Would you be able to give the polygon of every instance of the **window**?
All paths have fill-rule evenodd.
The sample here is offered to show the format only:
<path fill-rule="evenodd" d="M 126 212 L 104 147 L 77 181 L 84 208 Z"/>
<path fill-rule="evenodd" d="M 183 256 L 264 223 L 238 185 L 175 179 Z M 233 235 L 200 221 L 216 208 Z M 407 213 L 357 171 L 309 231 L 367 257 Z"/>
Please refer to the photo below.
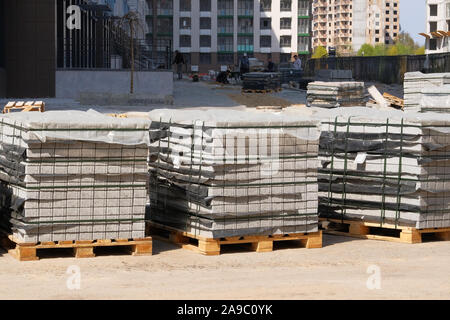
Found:
<path fill-rule="evenodd" d="M 180 29 L 191 29 L 191 18 L 189 17 L 180 17 Z"/>
<path fill-rule="evenodd" d="M 200 11 L 205 12 L 210 12 L 211 10 L 211 0 L 200 0 Z"/>
<path fill-rule="evenodd" d="M 253 0 L 238 0 L 238 15 L 243 16 L 253 16 Z"/>
<path fill-rule="evenodd" d="M 180 0 L 180 11 L 191 11 L 191 0 Z"/>
<path fill-rule="evenodd" d="M 298 37 L 298 51 L 301 52 L 308 52 L 309 50 L 309 37 Z"/>
<path fill-rule="evenodd" d="M 233 33 L 233 19 L 223 18 L 219 18 L 218 21 L 218 33 Z"/>
<path fill-rule="evenodd" d="M 429 22 L 429 26 L 430 32 L 433 32 L 437 31 L 437 22 Z"/>
<path fill-rule="evenodd" d="M 380 30 L 375 30 L 375 34 L 379 34 Z"/>
<path fill-rule="evenodd" d="M 238 33 L 253 33 L 253 19 L 249 18 L 239 18 L 238 21 Z"/>
<path fill-rule="evenodd" d="M 438 8 L 439 7 L 435 4 L 431 4 L 433 5 L 429 5 L 430 15 L 431 16 L 437 16 Z"/>
<path fill-rule="evenodd" d="M 290 0 L 280 0 L 280 11 L 291 11 L 291 9 L 292 1 Z"/>
<path fill-rule="evenodd" d="M 271 36 L 260 36 L 260 47 L 265 48 L 270 48 L 271 46 Z"/>
<path fill-rule="evenodd" d="M 429 50 L 437 50 L 437 43 L 436 39 L 429 39 Z"/>
<path fill-rule="evenodd" d="M 446 6 L 446 18 L 449 19 L 450 17 L 450 3 L 447 3 Z"/>
<path fill-rule="evenodd" d="M 280 56 L 280 63 L 286 63 L 291 61 L 291 54 L 289 53 L 281 53 Z"/>
<path fill-rule="evenodd" d="M 280 47 L 283 48 L 287 47 L 291 47 L 291 36 L 280 36 Z"/>
<path fill-rule="evenodd" d="M 221 64 L 225 64 L 227 65 L 234 64 L 234 54 L 232 53 L 228 53 L 224 54 L 222 53 L 217 55 L 218 63 Z"/>
<path fill-rule="evenodd" d="M 200 53 L 199 60 L 200 64 L 211 64 L 211 54 L 209 53 Z"/>
<path fill-rule="evenodd" d="M 260 11 L 263 12 L 270 12 L 271 10 L 271 2 L 273 1 L 269 0 L 260 0 Z"/>
<path fill-rule="evenodd" d="M 386 18 L 386 22 L 389 22 L 389 18 Z"/>
<path fill-rule="evenodd" d="M 221 52 L 233 52 L 233 37 L 218 37 L 218 51 Z"/>
<path fill-rule="evenodd" d="M 291 29 L 291 18 L 281 18 L 280 21 L 280 29 Z"/>
<path fill-rule="evenodd" d="M 211 18 L 207 17 L 201 17 L 200 20 L 200 29 L 211 29 Z"/>
<path fill-rule="evenodd" d="M 379 42 L 379 38 L 375 38 L 375 42 Z"/>
<path fill-rule="evenodd" d="M 228 15 L 230 16 L 233 15 L 234 11 L 234 4 L 233 0 L 218 0 L 217 7 L 218 5 L 218 14 L 219 16 Z"/>
<path fill-rule="evenodd" d="M 305 0 L 298 0 L 298 15 L 301 16 L 309 16 L 309 2 L 311 1 Z"/>
<path fill-rule="evenodd" d="M 160 0 L 162 1 L 157 1 L 157 14 L 160 15 L 173 15 L 173 0 Z"/>
<path fill-rule="evenodd" d="M 189 35 L 180 35 L 180 47 L 191 47 L 191 36 Z"/>
<path fill-rule="evenodd" d="M 271 18 L 261 18 L 260 21 L 260 29 L 263 30 L 271 29 Z"/>
<path fill-rule="evenodd" d="M 209 48 L 211 47 L 211 36 L 209 35 L 200 35 L 200 47 L 204 47 Z"/>
<path fill-rule="evenodd" d="M 157 19 L 157 32 L 160 33 L 169 34 L 173 32 L 173 22 L 172 18 L 161 18 Z"/>
<path fill-rule="evenodd" d="M 298 19 L 298 33 L 303 34 L 309 34 L 310 30 L 310 23 L 309 19 Z"/>
<path fill-rule="evenodd" d="M 253 37 L 251 36 L 239 36 L 238 39 L 238 46 L 237 51 L 240 52 L 253 52 L 254 47 L 253 46 Z"/>
<path fill-rule="evenodd" d="M 187 65 L 191 64 L 191 54 L 189 53 L 182 53 L 182 54 L 184 58 L 184 60 Z"/>

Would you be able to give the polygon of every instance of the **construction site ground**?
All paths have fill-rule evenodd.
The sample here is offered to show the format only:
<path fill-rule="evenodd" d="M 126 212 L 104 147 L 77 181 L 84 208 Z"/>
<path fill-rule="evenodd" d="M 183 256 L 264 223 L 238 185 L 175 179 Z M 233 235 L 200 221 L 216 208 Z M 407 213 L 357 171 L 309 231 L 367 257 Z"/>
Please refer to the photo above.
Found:
<path fill-rule="evenodd" d="M 153 243 L 153 256 L 136 257 L 128 255 L 119 255 L 107 250 L 95 258 L 81 259 L 71 258 L 70 253 L 50 252 L 39 261 L 19 262 L 0 248 L 0 299 L 256 299 L 450 299 L 450 241 L 428 242 L 415 245 L 390 242 L 358 239 L 340 236 L 324 235 L 323 248 L 319 249 L 298 248 L 288 243 L 276 244 L 273 252 L 259 253 L 233 246 L 224 249 L 220 256 L 204 256 L 158 240 Z M 155 108 L 212 107 L 225 107 L 242 108 L 242 104 L 256 103 L 240 94 L 240 87 L 214 85 L 183 81 L 175 83 L 174 106 L 132 107 L 109 107 L 81 106 L 73 99 L 46 99 L 47 110 L 96 109 L 101 112 L 116 113 L 135 111 L 148 111 Z M 279 93 L 268 94 L 263 101 L 270 96 L 270 103 L 301 105 L 306 102 L 306 91 L 286 89 Z M 401 98 L 401 86 L 379 86 L 380 92 L 388 92 Z M 74 269 L 81 282 L 74 281 Z"/>

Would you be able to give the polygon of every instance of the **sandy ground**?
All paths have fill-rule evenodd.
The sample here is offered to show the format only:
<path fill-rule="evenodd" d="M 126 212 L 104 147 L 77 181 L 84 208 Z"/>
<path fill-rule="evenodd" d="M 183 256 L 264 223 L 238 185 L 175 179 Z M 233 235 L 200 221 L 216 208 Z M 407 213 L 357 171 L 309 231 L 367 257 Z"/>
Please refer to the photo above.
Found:
<path fill-rule="evenodd" d="M 436 242 L 414 245 L 354 239 L 334 236 L 325 236 L 323 249 L 300 249 L 284 245 L 283 249 L 268 253 L 257 253 L 246 251 L 231 251 L 219 256 L 207 257 L 158 241 L 154 241 L 154 256 L 136 257 L 124 255 L 100 256 L 93 259 L 55 258 L 55 255 L 37 262 L 18 262 L 0 250 L 0 299 L 109 299 L 328 299 L 450 299 L 450 242 Z M 48 110 L 88 109 L 93 108 L 101 112 L 109 112 L 149 111 L 156 108 L 217 107 L 242 108 L 246 101 L 235 96 L 240 94 L 240 88 L 235 86 L 221 86 L 181 81 L 175 83 L 174 106 L 111 107 L 81 106 L 78 102 L 68 99 L 45 99 Z M 283 103 L 304 104 L 307 96 L 304 91 L 287 89 L 275 94 L 267 95 L 272 102 L 279 98 Z M 81 288 L 72 290 L 67 287 L 67 281 L 71 277 L 67 272 L 69 267 L 79 268 L 81 277 Z M 367 282 L 371 275 L 367 271 L 371 266 L 380 271 L 381 289 L 368 289 Z M 391 93 L 400 97 L 401 86 L 388 87 Z M 385 93 L 385 86 L 379 85 L 380 91 Z"/>
<path fill-rule="evenodd" d="M 0 299 L 212 299 L 450 299 L 450 242 L 431 242 L 413 245 L 325 235 L 323 249 L 312 249 L 296 248 L 286 243 L 271 253 L 257 253 L 236 248 L 228 249 L 221 256 L 205 256 L 154 240 L 154 256 L 138 257 L 125 255 L 101 256 L 89 259 L 61 258 L 48 257 L 39 261 L 27 262 L 18 262 L 4 252 L 0 253 Z M 68 289 L 67 282 L 70 276 L 66 272 L 70 266 L 80 269 L 80 289 Z M 379 270 L 380 289 L 368 289 L 367 280 L 375 275 L 366 271 L 371 267 Z"/>

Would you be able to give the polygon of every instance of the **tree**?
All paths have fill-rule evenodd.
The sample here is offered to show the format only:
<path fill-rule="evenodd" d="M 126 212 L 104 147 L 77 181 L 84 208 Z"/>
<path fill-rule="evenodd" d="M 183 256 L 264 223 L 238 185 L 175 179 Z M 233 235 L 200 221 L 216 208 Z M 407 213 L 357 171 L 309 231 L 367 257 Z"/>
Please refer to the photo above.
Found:
<path fill-rule="evenodd" d="M 425 46 L 423 46 L 418 48 L 414 51 L 415 56 L 416 55 L 424 55 L 425 53 Z"/>
<path fill-rule="evenodd" d="M 387 52 L 388 48 L 383 44 L 378 44 L 374 46 L 373 56 L 383 56 L 387 54 Z"/>
<path fill-rule="evenodd" d="M 328 55 L 327 49 L 322 46 L 319 46 L 314 49 L 314 52 L 312 56 L 313 59 L 319 59 L 323 57 L 327 57 Z"/>
<path fill-rule="evenodd" d="M 390 56 L 396 56 L 398 55 L 398 51 L 397 46 L 390 46 L 388 50 L 387 51 L 387 55 Z"/>
<path fill-rule="evenodd" d="M 373 56 L 374 52 L 374 47 L 372 45 L 368 44 L 363 44 L 359 50 L 358 49 L 357 55 L 360 56 Z"/>

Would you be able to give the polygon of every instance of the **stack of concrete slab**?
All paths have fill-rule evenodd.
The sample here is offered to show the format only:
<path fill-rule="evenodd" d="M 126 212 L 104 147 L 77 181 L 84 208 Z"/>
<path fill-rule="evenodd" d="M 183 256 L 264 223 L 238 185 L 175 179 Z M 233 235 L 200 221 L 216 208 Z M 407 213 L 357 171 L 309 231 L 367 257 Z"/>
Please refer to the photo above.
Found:
<path fill-rule="evenodd" d="M 0 117 L 0 173 L 2 201 L 2 213 L 1 220 L 18 241 L 27 242 L 137 238 L 143 238 L 145 229 L 145 208 L 147 200 L 148 166 L 147 167 L 149 121 L 141 119 L 121 119 L 109 117 L 93 111 L 55 111 L 42 113 L 37 112 L 8 114 Z"/>
<path fill-rule="evenodd" d="M 420 103 L 420 112 L 450 113 L 450 85 L 442 85 L 442 86 L 426 88 L 422 89 L 421 93 L 422 97 Z"/>
<path fill-rule="evenodd" d="M 150 220 L 183 231 L 210 238 L 233 236 L 283 234 L 316 232 L 318 225 L 317 202 L 317 162 L 319 131 L 319 122 L 302 116 L 288 116 L 278 113 L 230 110 L 176 110 L 155 110 L 149 114 L 152 121 L 150 132 Z"/>
<path fill-rule="evenodd" d="M 281 87 L 281 73 L 267 72 L 254 72 L 250 73 L 243 74 L 243 90 L 279 90 Z"/>
<path fill-rule="evenodd" d="M 307 106 L 311 107 L 332 108 L 354 106 L 361 106 L 365 104 L 364 89 L 364 82 L 326 82 L 316 81 L 308 84 L 307 89 Z"/>
<path fill-rule="evenodd" d="M 319 191 L 320 215 L 324 217 L 343 218 L 348 219 L 355 218 L 367 221 L 393 224 L 395 223 L 418 228 L 441 228 L 450 226 L 450 132 L 450 116 L 439 114 L 405 113 L 396 110 L 390 111 L 371 110 L 369 114 L 366 108 L 346 108 L 326 111 L 320 110 L 315 113 L 322 121 L 319 158 L 322 164 L 319 170 Z"/>
<path fill-rule="evenodd" d="M 405 111 L 420 112 L 433 111 L 439 108 L 439 101 L 434 101 L 433 98 L 434 94 L 432 90 L 437 89 L 442 86 L 450 83 L 450 73 L 434 73 L 426 74 L 419 72 L 411 72 L 405 73 L 404 82 L 404 101 Z M 424 110 L 422 110 L 422 99 L 425 98 Z M 444 88 L 442 94 L 446 91 Z"/>

